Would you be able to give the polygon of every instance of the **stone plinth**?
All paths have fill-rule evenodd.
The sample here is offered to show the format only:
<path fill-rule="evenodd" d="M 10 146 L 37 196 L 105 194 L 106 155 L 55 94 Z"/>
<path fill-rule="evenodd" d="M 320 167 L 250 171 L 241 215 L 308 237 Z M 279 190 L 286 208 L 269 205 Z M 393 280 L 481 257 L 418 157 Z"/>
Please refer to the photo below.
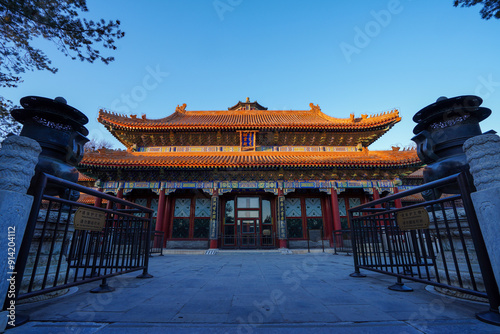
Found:
<path fill-rule="evenodd" d="M 497 285 L 500 287 L 500 247 L 500 137 L 492 134 L 487 134 L 471 138 L 464 143 L 464 148 L 470 167 L 471 173 L 474 179 L 474 183 L 478 191 L 471 194 L 471 196 L 483 237 L 492 266 Z"/>
<path fill-rule="evenodd" d="M 166 248 L 169 249 L 208 249 L 210 244 L 206 241 L 187 241 L 169 240 L 167 243 Z"/>

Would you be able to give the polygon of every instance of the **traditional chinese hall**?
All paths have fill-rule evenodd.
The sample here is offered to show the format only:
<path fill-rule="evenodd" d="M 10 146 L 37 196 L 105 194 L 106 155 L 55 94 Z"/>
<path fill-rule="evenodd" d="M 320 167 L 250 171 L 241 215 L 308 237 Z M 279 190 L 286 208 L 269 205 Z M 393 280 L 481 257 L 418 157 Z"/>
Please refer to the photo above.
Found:
<path fill-rule="evenodd" d="M 224 110 L 202 111 L 188 110 L 186 104 L 177 107 L 173 113 L 162 119 L 150 119 L 145 115 L 120 115 L 104 110 L 100 110 L 98 121 L 125 146 L 126 150 L 101 150 L 86 153 L 78 168 L 100 190 L 154 209 L 155 230 L 165 232 L 165 244 L 167 248 L 226 249 L 307 248 L 308 230 L 322 230 L 325 245 L 330 246 L 333 241 L 332 231 L 348 228 L 347 209 L 376 198 L 405 189 L 407 177 L 422 165 L 415 150 L 403 150 L 397 147 L 384 151 L 372 151 L 368 147 L 401 120 L 398 110 L 392 110 L 376 115 L 350 115 L 345 118 L 331 117 L 322 112 L 319 106 L 312 104 L 306 110 L 270 110 L 248 99 Z"/>

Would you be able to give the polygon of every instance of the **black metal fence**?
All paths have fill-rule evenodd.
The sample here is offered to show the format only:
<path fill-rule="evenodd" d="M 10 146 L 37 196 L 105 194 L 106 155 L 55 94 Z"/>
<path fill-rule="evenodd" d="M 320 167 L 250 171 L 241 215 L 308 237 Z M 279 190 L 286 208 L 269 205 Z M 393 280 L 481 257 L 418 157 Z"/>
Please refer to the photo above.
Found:
<path fill-rule="evenodd" d="M 16 299 L 23 299 L 93 281 L 104 280 L 100 287 L 106 287 L 106 278 L 125 273 L 142 270 L 141 278 L 149 278 L 148 269 L 152 222 L 152 210 L 98 191 L 45 174 L 41 174 L 37 177 L 33 204 L 15 267 L 16 276 Z M 54 193 L 54 189 L 67 189 L 68 194 L 84 193 L 108 202 L 106 209 L 77 202 L 73 196 L 66 196 L 72 199 L 66 199 L 49 195 Z M 10 302 L 7 298 L 6 303 Z"/>
<path fill-rule="evenodd" d="M 154 254 L 158 254 L 163 257 L 164 234 L 165 233 L 162 231 L 154 231 L 151 238 L 150 255 Z"/>
<path fill-rule="evenodd" d="M 333 233 L 333 242 L 334 254 L 342 253 L 346 253 L 346 255 L 350 255 L 352 253 L 352 249 L 351 230 L 345 229 L 341 229 L 343 230 L 334 230 Z"/>
<path fill-rule="evenodd" d="M 321 246 L 323 253 L 324 251 L 324 246 L 323 229 L 308 229 L 307 231 L 308 239 L 307 237 L 307 242 L 308 252 L 310 253 L 311 246 L 310 243 L 311 241 L 315 243 L 316 244 L 320 242 L 321 242 Z M 315 244 L 314 246 L 318 247 Z"/>
<path fill-rule="evenodd" d="M 397 277 L 397 283 L 390 289 L 402 291 L 411 290 L 402 283 L 402 279 L 410 280 L 432 285 L 445 292 L 453 292 L 487 298 L 490 305 L 490 311 L 485 313 L 498 312 L 500 297 L 472 203 L 470 197 L 471 190 L 465 174 L 457 174 L 446 178 L 426 184 L 420 187 L 361 205 L 349 210 L 349 220 L 351 229 L 355 272 L 351 276 L 362 276 L 360 269 L 375 271 Z M 396 200 L 409 195 L 425 192 L 430 194 L 434 190 L 453 184 L 457 185 L 461 193 L 400 208 L 393 207 Z"/>

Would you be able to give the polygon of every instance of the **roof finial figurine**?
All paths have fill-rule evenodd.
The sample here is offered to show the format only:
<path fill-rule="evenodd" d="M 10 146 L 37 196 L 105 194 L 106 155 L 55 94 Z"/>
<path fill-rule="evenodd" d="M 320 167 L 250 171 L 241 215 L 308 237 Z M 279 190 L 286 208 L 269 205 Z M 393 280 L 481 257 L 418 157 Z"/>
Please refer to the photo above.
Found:
<path fill-rule="evenodd" d="M 178 104 L 175 110 L 177 112 L 185 112 L 185 110 L 187 106 L 187 104 L 185 103 L 180 106 Z"/>
<path fill-rule="evenodd" d="M 246 97 L 246 103 L 250 103 L 250 101 L 249 97 Z"/>
<path fill-rule="evenodd" d="M 309 104 L 309 105 L 311 109 L 311 111 L 318 112 L 322 111 L 321 110 L 318 104 L 316 105 L 315 105 L 312 103 Z"/>

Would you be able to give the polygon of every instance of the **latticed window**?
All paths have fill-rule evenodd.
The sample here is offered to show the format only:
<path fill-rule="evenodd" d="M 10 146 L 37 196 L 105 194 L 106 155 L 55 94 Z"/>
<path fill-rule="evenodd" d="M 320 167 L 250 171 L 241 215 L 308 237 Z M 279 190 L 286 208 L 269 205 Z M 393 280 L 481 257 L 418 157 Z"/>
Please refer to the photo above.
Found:
<path fill-rule="evenodd" d="M 210 215 L 210 199 L 202 198 L 204 199 L 196 199 L 195 212 L 195 217 L 209 217 Z"/>
<path fill-rule="evenodd" d="M 352 208 L 361 205 L 361 199 L 356 197 L 354 198 L 349 198 L 349 208 Z M 359 216 L 360 214 L 360 212 L 354 212 L 353 215 L 355 216 Z"/>
<path fill-rule="evenodd" d="M 287 222 L 288 238 L 303 238 L 302 218 L 287 218 Z"/>
<path fill-rule="evenodd" d="M 307 198 L 305 199 L 306 211 L 306 216 L 309 217 L 321 217 L 322 215 L 321 201 L 320 198 Z"/>
<path fill-rule="evenodd" d="M 304 231 L 307 229 L 323 229 L 323 215 L 321 198 L 285 198 L 285 210 L 288 238 L 292 239 L 296 238 L 300 239 L 305 237 Z"/>
<path fill-rule="evenodd" d="M 201 199 L 196 199 L 195 204 L 195 215 L 193 227 L 193 238 L 209 238 L 210 212 L 210 199 L 203 198 Z"/>
<path fill-rule="evenodd" d="M 192 200 L 188 198 L 186 199 L 179 198 L 175 200 L 174 218 L 175 217 L 189 217 L 190 213 L 191 201 Z"/>
<path fill-rule="evenodd" d="M 320 198 L 305 198 L 306 215 L 307 225 L 307 229 L 323 229 L 323 224 L 321 200 Z"/>
<path fill-rule="evenodd" d="M 158 209 L 158 202 L 159 204 L 158 198 L 155 198 L 151 199 L 151 205 L 150 207 L 153 211 L 154 209 L 153 216 L 154 217 L 158 216 L 157 215 Z"/>
<path fill-rule="evenodd" d="M 176 198 L 174 206 L 174 214 L 172 226 L 172 238 L 196 238 L 205 239 L 209 237 L 210 215 L 210 199 L 204 198 L 198 198 L 194 199 L 190 198 Z"/>
<path fill-rule="evenodd" d="M 189 238 L 190 217 L 191 205 L 191 199 L 176 198 L 175 202 L 174 211 L 174 217 L 172 223 L 172 238 Z"/>
<path fill-rule="evenodd" d="M 339 210 L 339 212 L 341 224 L 342 229 L 347 229 L 349 228 L 348 217 L 348 209 L 357 206 L 361 205 L 361 199 L 358 197 L 351 197 L 347 198 L 338 198 Z M 356 213 L 357 216 L 360 213 Z"/>
<path fill-rule="evenodd" d="M 323 227 L 323 219 L 321 218 L 307 218 L 307 228 L 310 229 L 322 229 Z"/>
<path fill-rule="evenodd" d="M 189 218 L 175 218 L 173 219 L 172 238 L 188 238 L 189 236 Z"/>
<path fill-rule="evenodd" d="M 286 217 L 287 229 L 288 238 L 292 239 L 295 238 L 303 238 L 304 233 L 303 232 L 302 207 L 301 198 L 285 198 L 285 213 Z"/>
<path fill-rule="evenodd" d="M 147 198 L 136 198 L 134 202 L 139 205 L 146 207 L 147 207 Z M 145 213 L 136 213 L 133 215 L 140 217 L 144 217 L 146 216 Z"/>
<path fill-rule="evenodd" d="M 301 199 L 299 198 L 286 198 L 285 201 L 285 209 L 286 217 L 301 217 Z"/>
<path fill-rule="evenodd" d="M 208 238 L 209 236 L 209 230 L 210 222 L 209 218 L 195 218 L 194 221 L 193 234 L 193 238 Z"/>

